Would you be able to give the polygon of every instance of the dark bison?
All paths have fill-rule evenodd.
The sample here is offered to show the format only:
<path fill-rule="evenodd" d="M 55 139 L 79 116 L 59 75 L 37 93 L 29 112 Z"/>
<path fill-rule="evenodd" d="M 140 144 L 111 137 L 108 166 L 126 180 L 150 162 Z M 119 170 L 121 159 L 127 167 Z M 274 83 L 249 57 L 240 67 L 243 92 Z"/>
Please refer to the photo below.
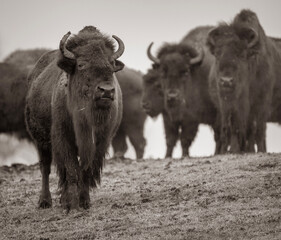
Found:
<path fill-rule="evenodd" d="M 27 74 L 31 67 L 35 65 L 36 61 L 39 59 L 40 55 L 46 52 L 46 49 L 33 49 L 31 50 L 18 50 L 12 53 L 7 57 L 5 59 L 3 63 L 0 63 L 0 82 L 1 86 L 0 91 L 0 117 L 1 121 L 0 126 L 0 133 L 12 134 L 21 139 L 32 140 L 26 130 L 24 118 L 24 113 L 25 99 L 27 91 Z"/>
<path fill-rule="evenodd" d="M 13 64 L 5 63 L 0 63 L 0 82 L 1 86 L 0 91 L 0 133 L 13 134 L 20 139 L 26 139 L 31 140 L 26 130 L 24 118 L 24 114 L 25 98 L 27 90 L 27 83 L 26 79 L 27 75 L 27 70 L 20 68 Z"/>
<path fill-rule="evenodd" d="M 9 63 L 15 64 L 17 66 L 24 69 L 31 70 L 34 66 L 38 59 L 44 54 L 49 51 L 50 51 L 50 49 L 40 48 L 35 48 L 37 49 L 18 50 L 15 51 L 8 55 L 4 60 L 4 62 Z"/>
<path fill-rule="evenodd" d="M 125 68 L 116 74 L 119 83 L 122 91 L 123 101 L 123 117 L 119 128 L 115 136 L 112 141 L 113 148 L 115 157 L 123 157 L 127 149 L 126 137 L 127 135 L 134 148 L 136 153 L 136 158 L 143 158 L 144 150 L 146 143 L 144 136 L 144 124 L 146 117 L 145 113 L 141 107 L 142 85 L 142 74 L 139 72 L 129 68 Z"/>
<path fill-rule="evenodd" d="M 150 58 L 157 67 L 161 80 L 162 87 L 164 95 L 164 107 L 172 121 L 179 124 L 181 128 L 182 144 L 188 149 L 196 135 L 199 123 L 204 123 L 213 127 L 215 134 L 215 139 L 218 146 L 219 132 L 217 116 L 217 111 L 211 99 L 208 88 L 208 78 L 210 67 L 214 58 L 210 53 L 206 45 L 206 41 L 209 31 L 213 28 L 210 26 L 202 26 L 194 29 L 187 34 L 179 44 L 166 44 L 161 47 L 156 58 L 149 52 Z"/>
<path fill-rule="evenodd" d="M 59 177 L 59 185 L 61 189 L 61 203 L 64 208 L 69 209 L 80 207 L 89 208 L 90 201 L 89 188 L 94 187 L 99 183 L 104 158 L 108 147 L 121 122 L 122 114 L 122 99 L 121 90 L 114 73 L 122 69 L 125 65 L 117 59 L 124 53 L 124 44 L 118 37 L 112 36 L 119 44 L 118 50 L 114 51 L 113 41 L 94 27 L 88 25 L 76 35 L 71 35 L 69 31 L 61 40 L 59 49 L 42 56 L 28 77 L 29 88 L 26 100 L 26 120 L 28 129 L 37 147 L 40 159 L 40 168 L 42 175 L 42 189 L 39 201 L 39 207 L 46 208 L 52 205 L 51 195 L 49 189 L 49 179 L 50 169 L 52 158 L 56 164 Z"/>
<path fill-rule="evenodd" d="M 227 142 L 230 144 L 230 149 L 235 152 L 240 151 L 254 151 L 254 144 L 257 143 L 257 151 L 266 152 L 265 139 L 266 122 L 271 118 L 280 121 L 281 77 L 281 55 L 280 44 L 274 39 L 267 37 L 255 13 L 249 10 L 242 10 L 234 19 L 231 24 L 221 24 L 210 32 L 208 39 L 208 43 L 210 50 L 216 59 L 212 68 L 210 80 L 212 85 L 217 87 L 217 100 L 221 112 L 222 130 L 222 140 L 225 144 L 221 148 L 226 152 Z"/>
<path fill-rule="evenodd" d="M 184 134 L 180 134 L 180 128 L 181 126 L 179 122 L 172 122 L 164 106 L 164 94 L 161 85 L 161 80 L 160 75 L 155 64 L 153 64 L 154 66 L 150 69 L 148 71 L 143 77 L 143 87 L 142 106 L 146 113 L 148 115 L 153 118 L 162 113 L 164 126 L 166 141 L 166 151 L 165 158 L 172 157 L 173 150 L 179 137 L 180 137 L 182 141 L 181 140 L 183 156 L 188 155 L 188 150 L 189 146 L 187 146 L 183 143 L 185 142 L 182 138 L 184 138 Z"/>

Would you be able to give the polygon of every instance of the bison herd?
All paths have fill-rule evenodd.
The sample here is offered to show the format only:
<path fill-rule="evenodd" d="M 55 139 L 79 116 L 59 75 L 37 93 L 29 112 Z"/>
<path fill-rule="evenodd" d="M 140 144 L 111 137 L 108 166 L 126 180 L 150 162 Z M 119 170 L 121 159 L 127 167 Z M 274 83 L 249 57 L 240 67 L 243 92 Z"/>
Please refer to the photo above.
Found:
<path fill-rule="evenodd" d="M 123 158 L 127 148 L 126 137 L 128 137 L 136 152 L 137 158 L 142 158 L 146 142 L 143 132 L 146 115 L 154 117 L 162 113 L 166 138 L 166 157 L 171 157 L 177 140 L 181 142 L 183 156 L 188 156 L 190 147 L 196 135 L 200 123 L 208 124 L 213 130 L 216 144 L 215 154 L 266 151 L 265 134 L 267 121 L 281 123 L 281 39 L 273 38 L 266 35 L 255 13 L 249 10 L 242 10 L 230 24 L 222 23 L 217 26 L 201 26 L 193 29 L 177 43 L 165 43 L 158 50 L 157 54 L 152 53 L 153 42 L 148 46 L 147 55 L 152 62 L 152 66 L 145 75 L 137 71 L 125 67 L 118 59 L 124 52 L 125 46 L 122 40 L 116 36 L 108 37 L 92 26 L 85 27 L 76 34 L 66 33 L 60 41 L 58 50 L 39 49 L 14 52 L 0 64 L 1 87 L 0 92 L 0 132 L 14 134 L 19 138 L 26 138 L 35 145 L 38 151 L 42 181 L 42 186 L 38 207 L 45 208 L 52 206 L 52 201 L 49 186 L 49 177 L 52 160 L 56 164 L 61 192 L 61 204 L 65 209 L 82 208 L 89 208 L 90 202 L 89 189 L 99 184 L 105 156 L 111 143 L 116 157 Z M 114 41 L 118 46 L 116 51 Z"/>

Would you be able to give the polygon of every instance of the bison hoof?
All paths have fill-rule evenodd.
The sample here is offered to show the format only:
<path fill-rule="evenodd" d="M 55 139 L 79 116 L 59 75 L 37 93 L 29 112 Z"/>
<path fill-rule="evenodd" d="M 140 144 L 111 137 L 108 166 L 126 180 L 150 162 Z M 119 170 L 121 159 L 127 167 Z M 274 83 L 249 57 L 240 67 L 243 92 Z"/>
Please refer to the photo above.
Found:
<path fill-rule="evenodd" d="M 61 199 L 61 203 L 63 208 L 69 210 L 74 209 L 78 209 L 79 207 L 79 201 L 77 191 L 77 186 L 75 185 L 70 185 L 67 189 L 67 190 L 62 192 Z"/>
<path fill-rule="evenodd" d="M 44 197 L 40 196 L 39 203 L 38 202 L 39 208 L 47 209 L 45 208 L 50 208 L 52 205 L 52 201 L 51 197 Z"/>

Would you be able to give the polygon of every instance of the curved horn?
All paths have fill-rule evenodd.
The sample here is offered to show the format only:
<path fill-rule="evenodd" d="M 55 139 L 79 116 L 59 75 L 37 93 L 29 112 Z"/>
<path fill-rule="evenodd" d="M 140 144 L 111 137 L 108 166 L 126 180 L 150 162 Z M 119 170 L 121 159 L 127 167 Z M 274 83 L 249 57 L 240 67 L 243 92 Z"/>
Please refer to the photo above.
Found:
<path fill-rule="evenodd" d="M 112 58 L 114 60 L 118 59 L 124 52 L 125 48 L 125 46 L 123 42 L 120 38 L 115 35 L 112 35 L 112 36 L 118 43 L 119 47 L 117 51 L 113 53 Z"/>
<path fill-rule="evenodd" d="M 160 64 L 160 62 L 158 58 L 154 57 L 151 53 L 151 48 L 153 44 L 153 43 L 152 41 L 148 47 L 147 52 L 147 54 L 148 58 L 152 61 L 157 64 Z"/>
<path fill-rule="evenodd" d="M 200 50 L 197 56 L 191 59 L 190 58 L 190 63 L 191 65 L 196 64 L 202 61 L 204 56 L 204 49 L 203 51 L 202 47 L 200 47 Z"/>
<path fill-rule="evenodd" d="M 73 53 L 66 49 L 66 45 L 68 40 L 71 35 L 71 32 L 70 31 L 64 35 L 60 42 L 59 48 L 61 52 L 64 56 L 65 57 L 71 59 L 75 59 L 75 57 Z"/>
<path fill-rule="evenodd" d="M 256 45 L 259 39 L 258 37 L 258 33 L 252 28 L 248 28 L 248 30 L 250 30 L 253 35 L 252 35 L 253 37 L 249 43 L 248 43 L 247 47 L 250 48 L 251 48 Z"/>

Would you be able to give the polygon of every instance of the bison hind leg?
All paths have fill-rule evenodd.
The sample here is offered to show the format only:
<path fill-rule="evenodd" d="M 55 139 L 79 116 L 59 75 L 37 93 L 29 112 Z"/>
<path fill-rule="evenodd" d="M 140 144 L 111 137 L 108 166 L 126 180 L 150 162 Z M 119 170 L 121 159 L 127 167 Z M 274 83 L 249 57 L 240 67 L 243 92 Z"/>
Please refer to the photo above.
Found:
<path fill-rule="evenodd" d="M 40 169 L 42 177 L 42 186 L 41 193 L 39 199 L 39 203 L 38 201 L 39 208 L 48 208 L 52 206 L 52 202 L 51 195 L 49 188 L 49 176 L 51 169 L 51 163 L 52 159 L 51 154 L 51 150 L 49 149 L 45 149 L 38 147 L 38 149 L 40 160 Z"/>
<path fill-rule="evenodd" d="M 123 125 L 121 123 L 121 125 L 115 135 L 113 139 L 112 140 L 112 145 L 114 152 L 114 158 L 124 158 L 124 156 L 127 150 L 126 135 Z"/>

